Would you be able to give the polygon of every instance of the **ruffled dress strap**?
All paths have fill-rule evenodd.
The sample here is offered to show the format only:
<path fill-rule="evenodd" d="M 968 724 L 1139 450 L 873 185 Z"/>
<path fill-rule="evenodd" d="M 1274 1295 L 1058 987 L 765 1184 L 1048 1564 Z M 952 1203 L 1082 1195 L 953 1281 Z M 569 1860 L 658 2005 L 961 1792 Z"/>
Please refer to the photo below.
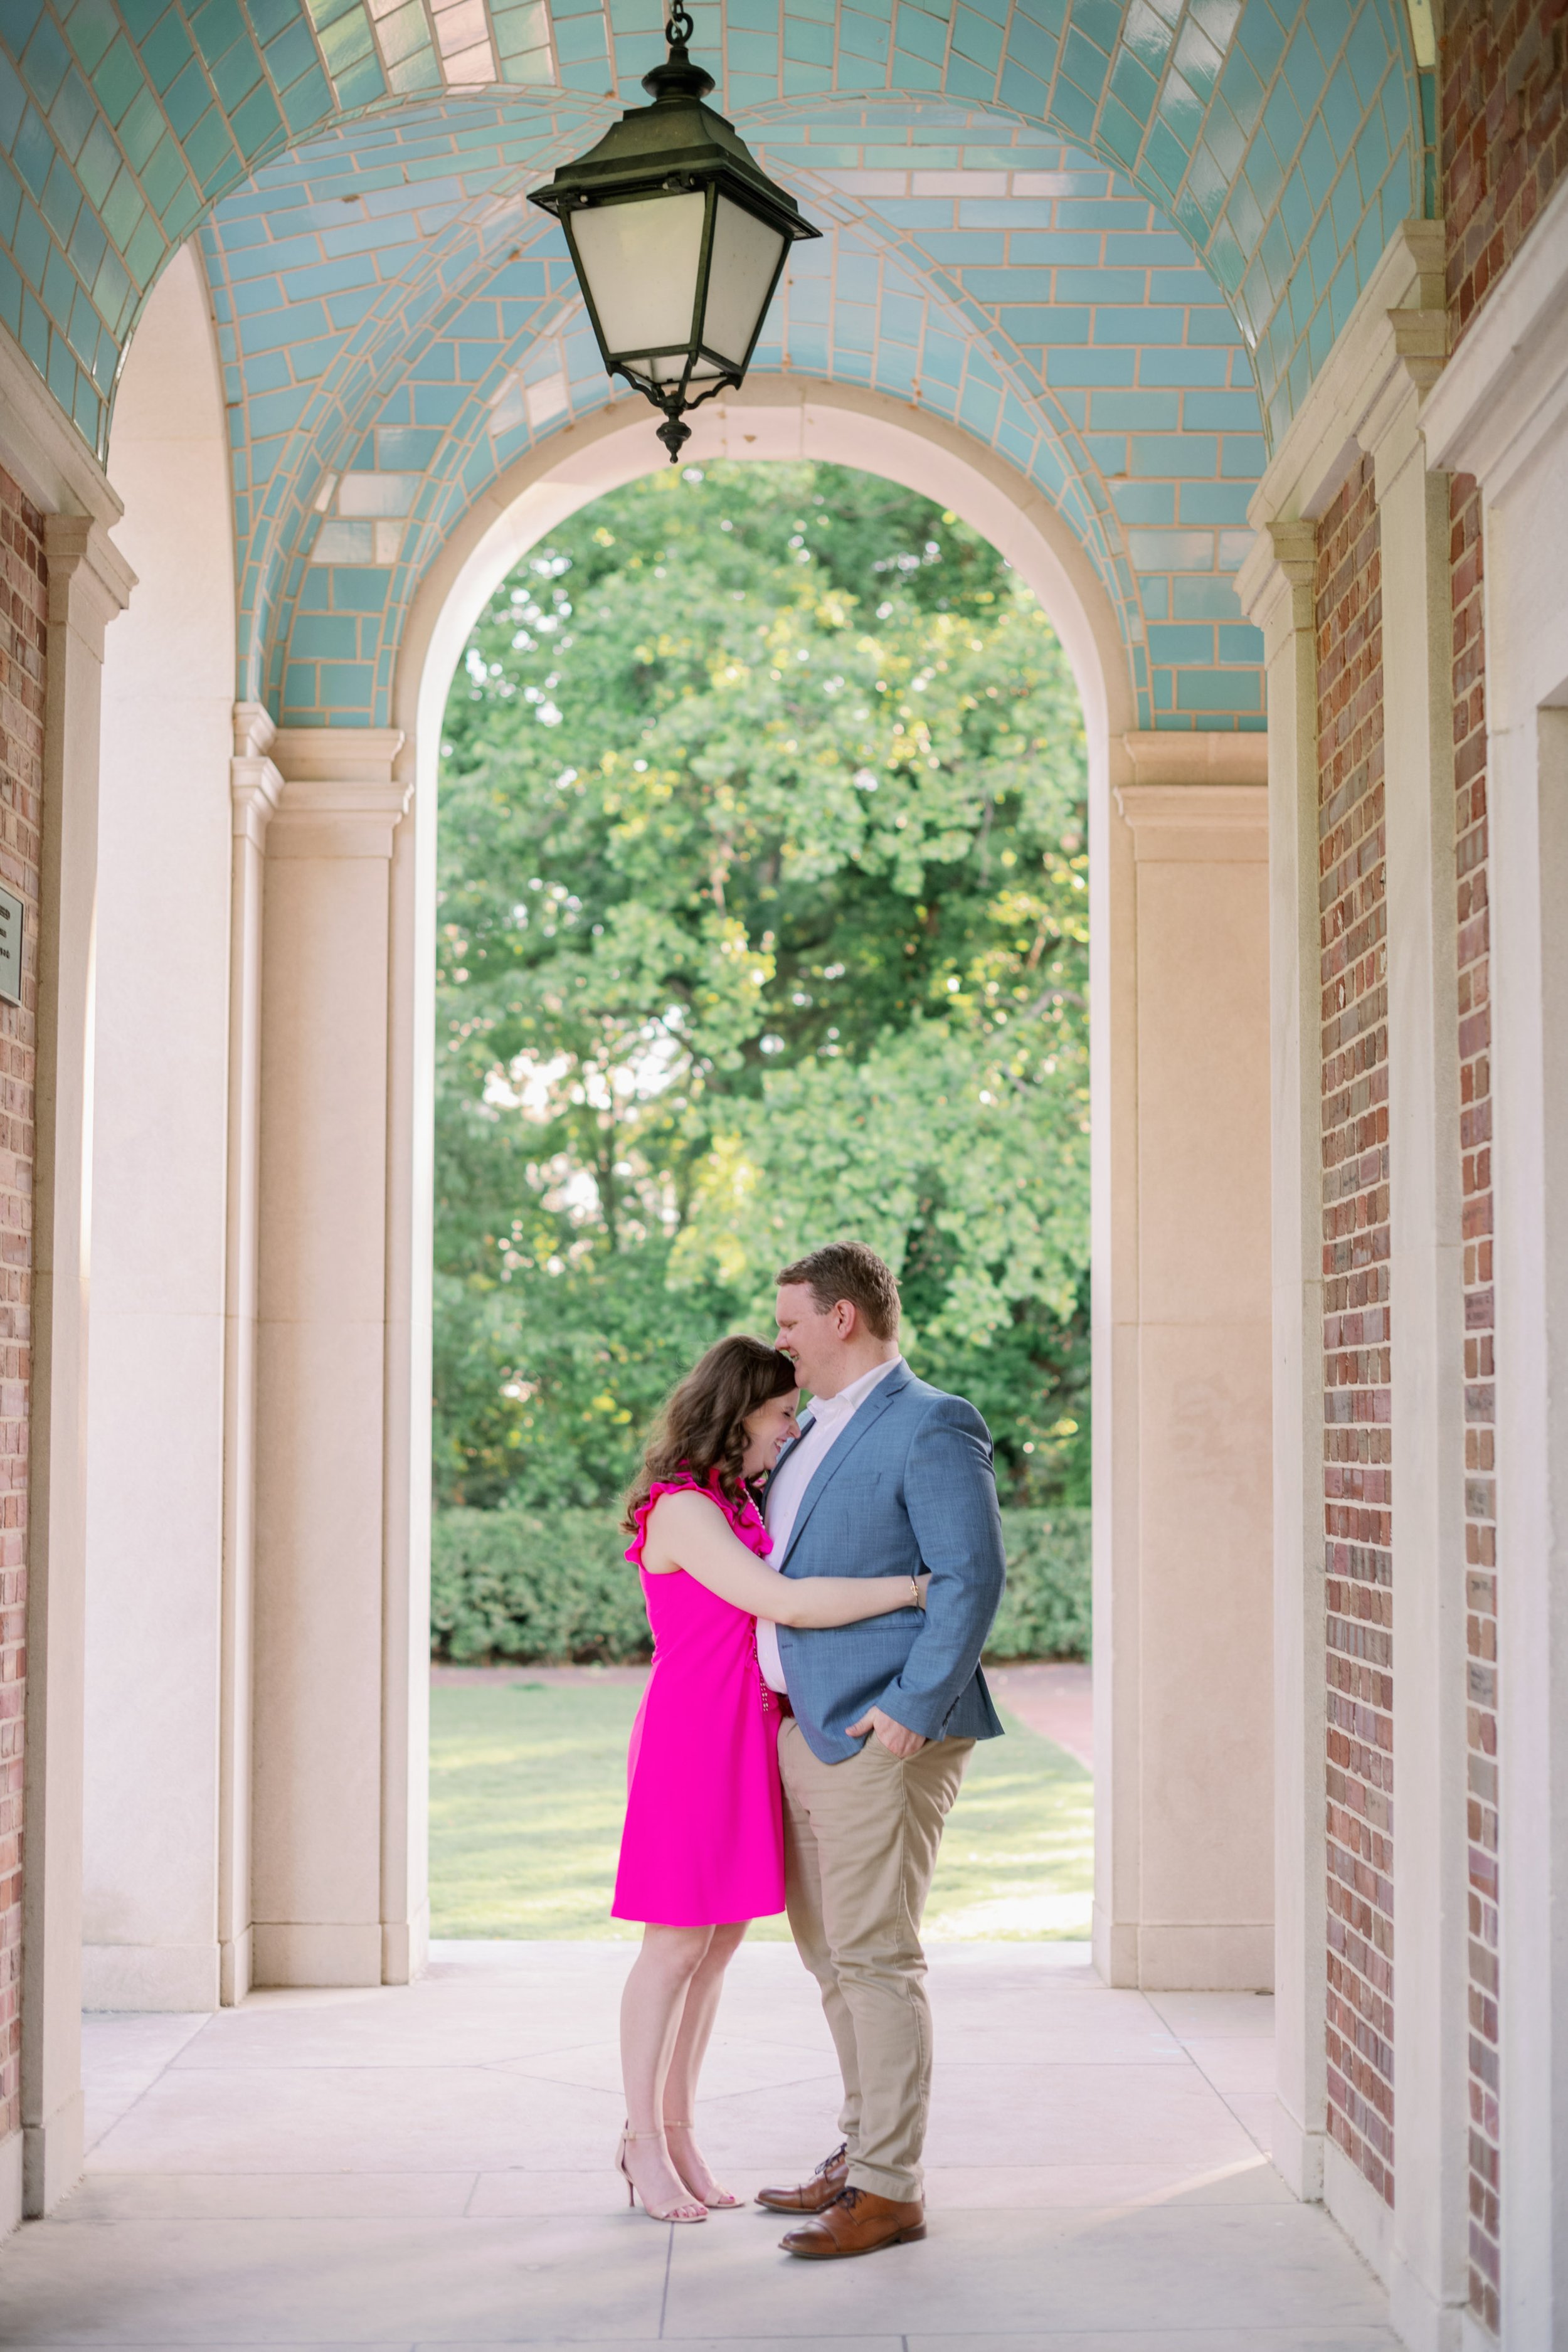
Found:
<path fill-rule="evenodd" d="M 692 1472 L 654 1483 L 647 1498 L 636 1507 L 637 1532 L 625 1556 L 629 1563 L 643 1569 L 647 1520 L 655 1504 L 666 1494 L 697 1491 L 717 1505 L 740 1541 L 760 1558 L 767 1558 L 773 1545 L 757 1506 L 748 1492 L 740 1506 L 732 1505 L 714 1476 L 704 1482 Z"/>

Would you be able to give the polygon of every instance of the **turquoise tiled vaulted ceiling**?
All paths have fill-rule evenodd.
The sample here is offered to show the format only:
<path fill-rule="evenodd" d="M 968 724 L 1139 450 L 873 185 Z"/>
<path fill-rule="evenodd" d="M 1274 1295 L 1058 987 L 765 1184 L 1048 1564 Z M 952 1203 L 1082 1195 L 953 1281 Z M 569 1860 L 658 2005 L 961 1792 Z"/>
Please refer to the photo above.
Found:
<path fill-rule="evenodd" d="M 1423 90 L 1395 0 L 697 0 L 695 48 L 721 77 L 719 102 L 829 234 L 797 253 L 755 364 L 881 387 L 952 417 L 1010 457 L 1053 499 L 1093 560 L 1119 614 L 1144 725 L 1261 726 L 1258 647 L 1231 593 L 1248 490 L 1398 222 L 1424 206 Z M 573 292 L 559 233 L 522 202 L 540 174 L 596 136 L 659 49 L 655 0 L 5 0 L 0 15 L 0 319 L 89 443 L 106 447 L 115 373 L 142 299 L 174 247 L 198 231 L 229 378 L 243 619 L 239 684 L 290 724 L 384 720 L 401 615 L 433 548 L 498 467 L 608 394 Z"/>

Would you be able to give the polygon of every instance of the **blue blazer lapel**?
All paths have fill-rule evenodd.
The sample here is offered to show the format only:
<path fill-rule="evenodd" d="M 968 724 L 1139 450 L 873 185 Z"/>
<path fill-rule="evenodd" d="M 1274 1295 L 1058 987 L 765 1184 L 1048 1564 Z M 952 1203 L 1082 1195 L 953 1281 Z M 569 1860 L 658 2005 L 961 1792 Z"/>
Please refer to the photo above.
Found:
<path fill-rule="evenodd" d="M 784 1569 L 821 1495 L 857 1446 L 912 1377 L 906 1363 L 886 1377 L 861 1403 L 823 1462 L 818 1466 L 805 1493 L 780 1568 Z"/>

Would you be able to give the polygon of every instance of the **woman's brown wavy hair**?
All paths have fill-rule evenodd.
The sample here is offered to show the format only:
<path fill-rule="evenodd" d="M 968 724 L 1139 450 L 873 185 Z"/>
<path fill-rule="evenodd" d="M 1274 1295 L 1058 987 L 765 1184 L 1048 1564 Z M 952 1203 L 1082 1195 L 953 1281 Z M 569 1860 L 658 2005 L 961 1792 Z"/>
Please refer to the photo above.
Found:
<path fill-rule="evenodd" d="M 763 1340 L 744 1334 L 727 1337 L 710 1349 L 667 1399 L 647 1444 L 641 1470 L 626 1495 L 622 1525 L 627 1532 L 637 1532 L 637 1513 L 656 1484 L 689 1473 L 706 1484 L 713 1475 L 728 1500 L 738 1507 L 745 1493 L 741 1470 L 747 1441 L 744 1422 L 766 1402 L 798 1387 L 799 1375 L 791 1359 Z"/>

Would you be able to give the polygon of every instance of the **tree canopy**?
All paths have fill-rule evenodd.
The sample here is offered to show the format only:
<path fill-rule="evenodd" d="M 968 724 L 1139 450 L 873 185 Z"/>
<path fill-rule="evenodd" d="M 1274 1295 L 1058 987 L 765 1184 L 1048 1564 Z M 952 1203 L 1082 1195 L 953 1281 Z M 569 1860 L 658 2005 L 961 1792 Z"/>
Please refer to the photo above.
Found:
<path fill-rule="evenodd" d="M 837 1234 L 868 1240 L 900 1272 L 915 1369 L 973 1397 L 992 1423 L 1011 1500 L 1087 1499 L 1088 1031 L 1083 730 L 1071 673 L 1038 605 L 985 540 L 920 496 L 844 468 L 808 464 L 694 466 L 647 478 L 585 508 L 540 544 L 489 603 L 471 638 L 447 709 L 440 825 L 437 1261 L 437 1491 L 443 1501 L 593 1504 L 617 1492 L 657 1398 L 721 1329 L 769 1329 L 773 1272 L 787 1256 Z"/>

